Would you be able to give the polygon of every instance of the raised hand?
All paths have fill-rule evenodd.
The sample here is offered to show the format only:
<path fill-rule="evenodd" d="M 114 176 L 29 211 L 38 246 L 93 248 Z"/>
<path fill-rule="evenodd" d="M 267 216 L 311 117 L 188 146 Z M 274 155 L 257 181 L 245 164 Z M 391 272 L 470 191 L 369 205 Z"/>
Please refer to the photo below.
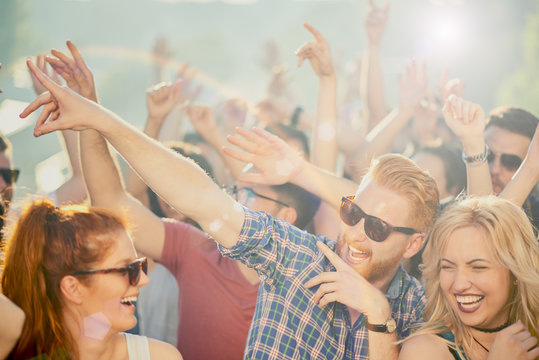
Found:
<path fill-rule="evenodd" d="M 520 320 L 514 324 L 499 332 L 489 350 L 487 360 L 503 360 L 507 359 L 524 360 L 532 360 L 539 357 L 539 347 L 537 347 L 537 340 L 524 326 Z"/>
<path fill-rule="evenodd" d="M 83 130 L 93 128 L 93 122 L 100 117 L 110 115 L 108 111 L 97 104 L 84 98 L 66 87 L 57 84 L 34 65 L 32 61 L 28 58 L 27 66 L 42 86 L 46 88 L 48 91 L 40 95 L 23 110 L 19 117 L 24 118 L 43 106 L 43 109 L 36 123 L 34 130 L 34 136 L 40 136 L 58 130 L 64 130 L 68 129 L 79 130 Z"/>
<path fill-rule="evenodd" d="M 318 76 L 330 76 L 334 75 L 334 67 L 332 63 L 330 48 L 328 43 L 322 35 L 313 27 L 305 22 L 304 27 L 314 36 L 315 40 L 305 43 L 296 51 L 296 55 L 298 58 L 298 67 L 302 66 L 305 59 L 309 60 L 313 69 Z"/>
<path fill-rule="evenodd" d="M 176 82 L 181 81 L 181 85 L 182 89 L 179 102 L 182 108 L 186 107 L 190 105 L 196 101 L 202 90 L 202 85 L 195 85 L 193 80 L 197 73 L 197 70 L 191 67 L 187 64 L 183 64 L 179 69 L 176 78 Z"/>
<path fill-rule="evenodd" d="M 474 141 L 477 139 L 482 139 L 486 123 L 483 109 L 480 105 L 472 103 L 454 95 L 450 95 L 443 107 L 442 111 L 447 125 L 464 143 L 468 138 Z"/>
<path fill-rule="evenodd" d="M 89 69 L 76 46 L 71 41 L 67 41 L 66 44 L 72 56 L 72 58 L 61 52 L 55 49 L 51 50 L 51 54 L 56 58 L 48 57 L 44 58 L 51 66 L 55 72 L 59 74 L 66 82 L 68 87 L 82 96 L 91 100 L 97 103 L 97 93 L 92 73 Z"/>
<path fill-rule="evenodd" d="M 398 78 L 400 90 L 400 105 L 401 109 L 405 109 L 413 111 L 419 106 L 421 100 L 427 95 L 428 83 L 426 68 L 426 64 L 424 62 L 419 70 L 415 60 L 412 60 L 411 64 L 406 67 L 406 76 L 405 80 L 400 73 Z"/>
<path fill-rule="evenodd" d="M 433 91 L 428 91 L 428 95 L 420 101 L 419 105 L 415 110 L 413 124 L 413 136 L 418 144 L 427 144 L 437 139 L 435 134 L 438 116 L 438 106 L 435 100 Z"/>
<path fill-rule="evenodd" d="M 332 302 L 339 302 L 359 312 L 367 315 L 371 321 L 379 317 L 387 319 L 390 314 L 380 315 L 379 312 L 390 312 L 388 303 L 383 294 L 371 284 L 327 246 L 321 242 L 317 242 L 317 246 L 327 258 L 334 266 L 337 271 L 331 272 L 324 272 L 312 278 L 305 283 L 305 287 L 309 288 L 320 285 L 313 297 L 313 301 L 322 307 Z M 383 306 L 385 301 L 386 307 Z"/>
<path fill-rule="evenodd" d="M 36 65 L 42 72 L 48 76 L 54 81 L 60 85 L 60 80 L 58 74 L 54 70 L 50 71 L 48 67 L 45 59 L 45 55 L 38 54 L 35 61 Z M 47 91 L 41 84 L 34 75 L 30 72 L 31 77 L 32 81 L 32 85 L 36 94 L 38 96 Z"/>
<path fill-rule="evenodd" d="M 147 90 L 146 96 L 148 112 L 148 121 L 153 121 L 157 122 L 161 125 L 164 120 L 174 107 L 180 101 L 181 89 L 180 81 L 176 81 L 173 85 L 165 82 L 157 84 Z"/>
<path fill-rule="evenodd" d="M 203 136 L 211 133 L 217 129 L 217 123 L 212 109 L 206 106 L 202 106 L 191 106 L 186 109 L 186 113 L 191 123 L 197 132 Z"/>
<path fill-rule="evenodd" d="M 462 97 L 465 85 L 464 81 L 458 78 L 449 79 L 449 69 L 446 67 L 443 71 L 439 84 L 437 86 L 441 102 L 443 103 L 447 100 L 450 95 L 454 95 L 458 97 Z"/>
<path fill-rule="evenodd" d="M 301 172 L 305 165 L 305 160 L 282 139 L 260 128 L 255 128 L 251 131 L 241 128 L 235 130 L 240 137 L 228 136 L 228 141 L 233 144 L 244 150 L 245 152 L 227 147 L 223 148 L 223 152 L 231 157 L 244 162 L 253 164 L 257 171 L 244 173 L 237 180 L 255 183 L 272 185 L 283 184 L 290 181 L 296 175 Z"/>
<path fill-rule="evenodd" d="M 378 7 L 374 4 L 374 0 L 369 0 L 369 11 L 365 23 L 365 28 L 369 41 L 378 45 L 385 30 L 387 21 L 389 7 L 390 7 L 388 2 L 382 7 Z"/>

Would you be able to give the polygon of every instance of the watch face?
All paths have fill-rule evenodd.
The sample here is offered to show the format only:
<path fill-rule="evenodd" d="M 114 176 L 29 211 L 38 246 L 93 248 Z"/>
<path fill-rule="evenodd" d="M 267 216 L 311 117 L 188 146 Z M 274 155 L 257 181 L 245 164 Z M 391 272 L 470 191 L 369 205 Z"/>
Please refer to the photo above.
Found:
<path fill-rule="evenodd" d="M 387 332 L 389 333 L 393 333 L 396 329 L 396 322 L 392 317 L 391 320 L 390 318 L 386 324 L 387 328 Z"/>

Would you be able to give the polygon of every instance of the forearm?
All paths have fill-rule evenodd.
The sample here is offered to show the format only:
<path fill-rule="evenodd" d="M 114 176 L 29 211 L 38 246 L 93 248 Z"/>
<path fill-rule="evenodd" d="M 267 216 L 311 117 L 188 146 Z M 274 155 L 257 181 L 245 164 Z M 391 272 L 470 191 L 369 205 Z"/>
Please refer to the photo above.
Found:
<path fill-rule="evenodd" d="M 144 182 L 135 172 L 131 167 L 128 167 L 127 172 L 125 179 L 126 187 L 127 192 L 129 193 L 137 199 L 147 205 L 149 202 L 147 192 L 147 186 Z M 155 119 L 148 115 L 144 130 L 145 134 L 154 139 L 158 139 L 161 128 L 162 123 L 164 119 Z"/>
<path fill-rule="evenodd" d="M 379 44 L 369 44 L 367 52 L 366 71 L 364 90 L 361 92 L 366 99 L 365 105 L 368 106 L 369 122 L 369 129 L 376 125 L 386 116 L 387 112 L 386 110 L 381 62 Z"/>
<path fill-rule="evenodd" d="M 538 164 L 528 163 L 526 159 L 511 180 L 499 195 L 499 197 L 508 200 L 521 207 L 524 203 L 536 184 L 539 180 L 539 169 L 536 168 Z"/>
<path fill-rule="evenodd" d="M 109 116 L 105 124 L 101 123 L 98 129 L 152 189 L 178 211 L 198 222 L 207 232 L 225 247 L 233 246 L 236 242 L 243 223 L 243 212 L 230 197 L 223 192 L 194 162 L 168 149 L 158 142 L 141 133 L 131 126 L 115 116 Z"/>
<path fill-rule="evenodd" d="M 351 159 L 346 160 L 354 164 L 349 168 L 354 170 L 353 176 L 355 180 L 359 182 L 363 175 L 364 170 L 368 169 L 371 161 L 375 158 L 390 151 L 391 145 L 397 135 L 406 125 L 412 115 L 412 109 L 404 108 L 406 109 L 395 109 L 390 113 L 374 128 L 366 135 L 366 141 Z"/>
<path fill-rule="evenodd" d="M 291 179 L 291 182 L 319 196 L 324 201 L 331 205 L 334 209 L 339 210 L 340 208 L 342 196 L 355 194 L 359 185 L 354 182 L 338 176 L 332 173 L 322 169 L 306 161 L 301 171 Z"/>
<path fill-rule="evenodd" d="M 313 139 L 311 153 L 311 159 L 312 163 L 321 168 L 333 172 L 336 170 L 336 165 L 338 152 L 336 134 L 337 112 L 337 82 L 335 74 L 331 76 L 321 76 L 320 80 L 317 111 L 315 121 L 313 125 Z"/>
<path fill-rule="evenodd" d="M 55 191 L 57 199 L 59 204 L 74 203 L 81 203 L 85 200 L 87 195 L 82 174 L 79 153 L 79 145 L 78 132 L 71 130 L 61 130 L 61 136 L 63 143 L 64 150 L 68 156 L 72 172 L 71 177 Z"/>
<path fill-rule="evenodd" d="M 369 331 L 369 359 L 374 360 L 397 360 L 399 355 L 399 348 L 395 343 L 397 340 L 395 333 L 391 334 L 380 333 Z"/>
<path fill-rule="evenodd" d="M 493 191 L 490 173 L 488 163 L 486 160 L 479 164 L 466 163 L 467 182 L 467 191 L 468 195 L 481 196 L 489 195 L 493 194 Z M 483 137 L 468 139 L 461 139 L 465 156 L 471 156 L 481 154 L 485 151 L 485 143 Z"/>

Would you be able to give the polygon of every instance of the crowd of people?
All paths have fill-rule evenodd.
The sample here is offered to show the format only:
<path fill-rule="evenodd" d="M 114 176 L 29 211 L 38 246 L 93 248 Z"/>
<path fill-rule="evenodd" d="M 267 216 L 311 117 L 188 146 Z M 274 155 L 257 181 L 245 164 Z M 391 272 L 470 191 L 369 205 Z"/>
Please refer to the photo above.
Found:
<path fill-rule="evenodd" d="M 283 67 L 271 66 L 273 76 L 266 98 L 253 106 L 240 99 L 228 99 L 217 108 L 197 103 L 199 93 L 194 72 L 184 66 L 173 83 L 159 83 L 147 90 L 147 119 L 143 132 L 100 104 L 92 73 L 75 44 L 67 41 L 68 54 L 57 50 L 26 60 L 37 97 L 20 113 L 23 118 L 41 110 L 34 128 L 35 137 L 61 131 L 73 171 L 72 179 L 44 199 L 28 201 L 10 226 L 4 226 L 19 171 L 13 167 L 9 140 L 0 136 L 0 173 L 3 265 L 0 277 L 0 359 L 372 359 L 539 359 L 539 249 L 538 245 L 539 201 L 534 187 L 539 180 L 539 118 L 524 109 L 503 105 L 486 114 L 481 106 L 463 98 L 463 81 L 444 77 L 435 96 L 429 87 L 425 64 L 410 63 L 399 80 L 399 104 L 393 111 L 386 110 L 380 50 L 390 6 L 378 7 L 372 1 L 366 22 L 367 48 L 356 75 L 349 77 L 345 103 L 337 100 L 337 75 L 328 40 L 311 24 L 303 24 L 313 38 L 297 49 L 298 67 L 308 62 L 319 81 L 317 109 L 312 113 L 289 101 Z M 194 131 L 172 142 L 159 142 L 165 121 L 174 115 L 189 121 Z M 124 177 L 109 147 L 113 147 L 130 166 Z M 243 127 L 248 114 L 257 119 L 256 127 Z"/>

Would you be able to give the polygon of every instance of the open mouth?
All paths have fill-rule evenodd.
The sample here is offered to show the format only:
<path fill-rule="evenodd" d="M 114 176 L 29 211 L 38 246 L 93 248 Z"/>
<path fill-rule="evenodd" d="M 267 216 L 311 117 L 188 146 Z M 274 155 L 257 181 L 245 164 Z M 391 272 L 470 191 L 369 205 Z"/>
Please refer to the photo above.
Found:
<path fill-rule="evenodd" d="M 125 297 L 120 299 L 121 304 L 127 306 L 134 306 L 138 298 L 137 296 L 128 296 L 130 297 Z"/>
<path fill-rule="evenodd" d="M 484 298 L 484 296 L 476 295 L 455 295 L 456 300 L 458 306 L 461 311 L 469 313 L 475 311 L 480 307 L 482 302 Z"/>
<path fill-rule="evenodd" d="M 369 258 L 369 253 L 359 250 L 349 245 L 348 246 L 348 252 L 347 250 L 348 257 L 351 262 L 357 263 L 362 262 Z"/>

